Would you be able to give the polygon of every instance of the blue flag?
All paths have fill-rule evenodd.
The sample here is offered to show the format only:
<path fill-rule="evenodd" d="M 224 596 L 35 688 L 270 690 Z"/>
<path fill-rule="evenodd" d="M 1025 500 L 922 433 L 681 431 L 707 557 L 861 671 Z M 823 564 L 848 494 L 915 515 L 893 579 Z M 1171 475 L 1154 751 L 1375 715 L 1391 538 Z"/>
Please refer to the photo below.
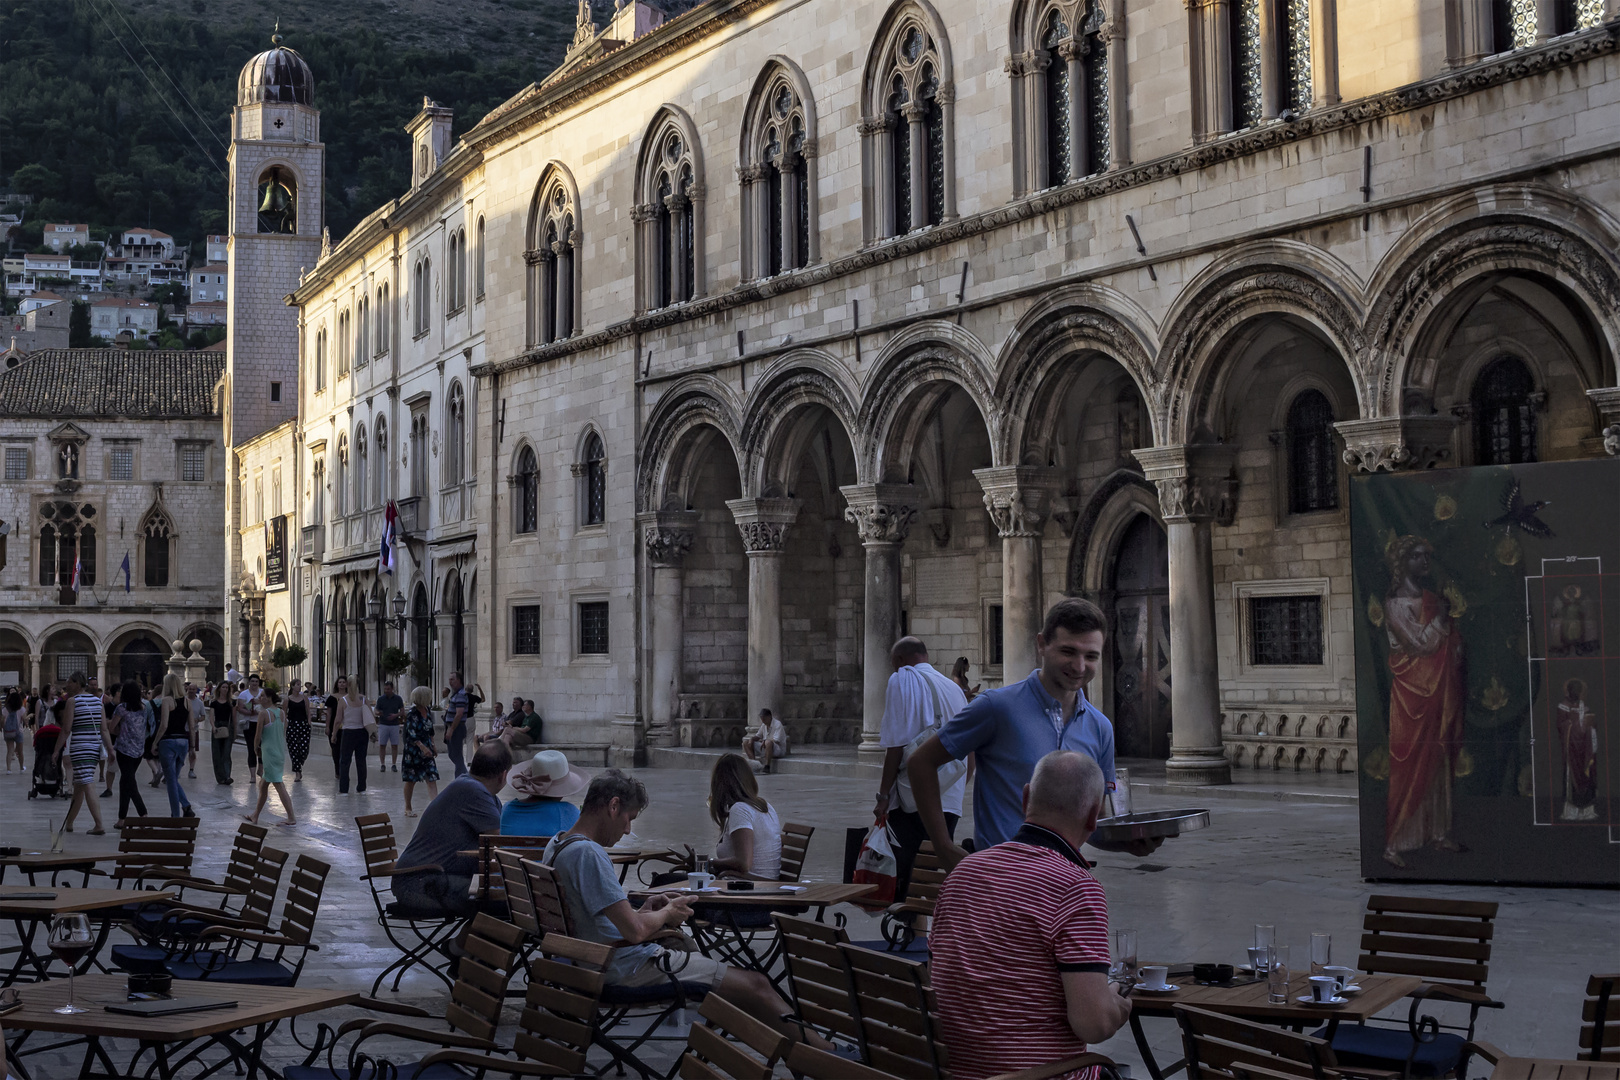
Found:
<path fill-rule="evenodd" d="M 127 550 L 121 565 L 121 570 L 125 578 L 125 590 L 127 594 L 131 591 L 130 580 L 131 575 L 130 558 L 129 554 Z"/>

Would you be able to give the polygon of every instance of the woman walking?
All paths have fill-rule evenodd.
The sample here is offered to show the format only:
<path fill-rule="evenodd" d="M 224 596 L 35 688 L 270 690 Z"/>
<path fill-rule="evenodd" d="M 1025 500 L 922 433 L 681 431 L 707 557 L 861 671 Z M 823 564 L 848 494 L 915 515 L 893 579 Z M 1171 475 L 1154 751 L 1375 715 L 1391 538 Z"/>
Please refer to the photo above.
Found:
<path fill-rule="evenodd" d="M 220 785 L 231 785 L 232 752 L 235 736 L 235 704 L 232 685 L 223 681 L 214 688 L 213 699 L 208 703 L 212 716 L 211 756 L 216 783 Z"/>
<path fill-rule="evenodd" d="M 73 674 L 66 679 L 64 697 L 58 704 L 58 723 L 71 734 L 58 740 L 54 756 L 59 766 L 64 752 L 69 756 L 72 775 L 73 797 L 63 825 L 64 832 L 72 832 L 72 824 L 82 804 L 87 804 L 95 826 L 87 835 L 105 835 L 95 789 L 97 772 L 106 744 L 106 724 L 100 695 L 87 692 L 83 674 Z"/>
<path fill-rule="evenodd" d="M 357 794 L 367 791 L 367 762 L 372 715 L 371 708 L 366 698 L 360 693 L 355 678 L 348 685 L 356 688 L 340 699 L 338 726 L 340 735 L 338 771 L 339 794 L 347 794 L 349 789 L 350 767 L 352 760 L 357 780 Z"/>
<path fill-rule="evenodd" d="M 146 749 L 146 724 L 139 685 L 133 681 L 126 681 L 121 688 L 121 700 L 108 723 L 119 774 L 119 802 L 115 829 L 122 829 L 126 823 L 131 802 L 141 817 L 148 815 L 140 790 L 139 766 Z"/>
<path fill-rule="evenodd" d="M 6 755 L 6 772 L 10 774 L 12 759 L 15 755 L 20 770 L 26 771 L 22 748 L 26 713 L 23 696 L 14 688 L 6 696 L 3 708 L 3 733 Z"/>
<path fill-rule="evenodd" d="M 184 699 L 182 682 L 178 674 L 170 673 L 164 676 L 161 694 L 158 700 L 159 714 L 158 756 L 161 762 L 168 793 L 172 817 L 192 817 L 196 816 L 180 783 L 180 773 L 190 748 L 192 737 L 192 715 Z"/>
<path fill-rule="evenodd" d="M 340 716 L 343 699 L 347 696 L 349 683 L 346 676 L 338 675 L 334 680 L 332 691 L 325 700 L 325 716 L 326 734 L 330 747 L 335 774 L 338 766 L 340 741 Z"/>
<path fill-rule="evenodd" d="M 296 783 L 302 783 L 302 769 L 310 750 L 310 701 L 299 681 L 293 680 L 285 700 L 285 743 Z"/>
<path fill-rule="evenodd" d="M 255 825 L 266 808 L 270 786 L 275 786 L 288 819 L 280 825 L 296 825 L 296 817 L 284 779 L 284 773 L 287 750 L 285 738 L 286 726 L 282 710 L 277 707 L 277 696 L 273 690 L 263 689 L 258 700 L 256 712 L 256 750 L 260 768 L 257 802 L 253 813 L 244 817 Z"/>
<path fill-rule="evenodd" d="M 432 698 L 430 689 L 418 685 L 411 694 L 412 707 L 406 717 L 402 734 L 404 749 L 401 774 L 406 818 L 414 818 L 419 816 L 412 808 L 412 796 L 417 782 L 427 782 L 430 799 L 437 797 L 437 784 L 436 751 L 433 745 L 434 721 L 431 709 Z"/>

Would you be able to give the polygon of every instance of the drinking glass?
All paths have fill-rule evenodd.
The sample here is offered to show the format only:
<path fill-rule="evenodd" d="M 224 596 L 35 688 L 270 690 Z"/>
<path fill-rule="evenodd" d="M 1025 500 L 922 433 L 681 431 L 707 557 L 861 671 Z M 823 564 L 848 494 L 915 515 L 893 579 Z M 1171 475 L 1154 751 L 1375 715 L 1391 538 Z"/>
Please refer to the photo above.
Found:
<path fill-rule="evenodd" d="M 1314 976 L 1324 974 L 1324 969 L 1331 964 L 1331 934 L 1317 932 L 1310 935 L 1310 973 Z"/>
<path fill-rule="evenodd" d="M 1257 974 L 1262 973 L 1267 969 L 1269 962 L 1269 951 L 1275 940 L 1275 926 L 1267 924 L 1254 924 L 1253 946 L 1258 950 L 1258 961 L 1256 965 Z"/>
<path fill-rule="evenodd" d="M 1126 817 L 1132 813 L 1130 784 L 1128 770 L 1124 768 L 1116 768 L 1116 779 L 1111 792 L 1111 804 L 1112 816 L 1119 817 Z"/>
<path fill-rule="evenodd" d="M 1269 951 L 1267 974 L 1268 980 L 1268 1002 L 1272 1004 L 1286 1004 L 1288 1000 L 1289 981 L 1290 947 L 1285 945 L 1271 945 Z"/>
<path fill-rule="evenodd" d="M 1116 930 L 1116 949 L 1122 980 L 1128 985 L 1134 985 L 1138 971 L 1137 932 L 1133 929 Z"/>
<path fill-rule="evenodd" d="M 82 913 L 68 913 L 55 916 L 51 922 L 48 945 L 53 954 L 69 967 L 69 999 L 67 1004 L 54 1010 L 58 1014 L 70 1015 L 88 1011 L 74 1005 L 74 972 L 78 962 L 94 947 L 88 917 Z"/>

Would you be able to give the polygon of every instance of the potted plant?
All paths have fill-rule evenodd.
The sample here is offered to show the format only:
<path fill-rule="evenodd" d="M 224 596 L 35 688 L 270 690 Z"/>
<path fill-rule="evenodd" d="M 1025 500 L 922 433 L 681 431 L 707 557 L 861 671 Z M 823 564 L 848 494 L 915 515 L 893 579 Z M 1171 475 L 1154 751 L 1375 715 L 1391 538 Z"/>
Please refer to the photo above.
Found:
<path fill-rule="evenodd" d="M 285 669 L 298 667 L 308 658 L 308 652 L 301 644 L 293 643 L 273 649 L 270 661 L 272 666 L 278 669 Z"/>
<path fill-rule="evenodd" d="M 405 650 L 397 646 L 388 646 L 383 649 L 380 659 L 381 668 L 388 677 L 395 677 L 412 667 L 412 658 Z"/>

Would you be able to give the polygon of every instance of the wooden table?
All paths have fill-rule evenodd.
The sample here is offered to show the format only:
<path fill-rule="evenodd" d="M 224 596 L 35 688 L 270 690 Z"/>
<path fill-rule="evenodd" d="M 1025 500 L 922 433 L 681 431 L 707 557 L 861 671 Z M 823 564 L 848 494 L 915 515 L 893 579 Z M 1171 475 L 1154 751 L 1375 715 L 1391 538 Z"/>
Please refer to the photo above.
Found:
<path fill-rule="evenodd" d="M 95 854 L 79 852 L 51 852 L 25 851 L 17 855 L 0 857 L 0 883 L 4 880 L 5 869 L 15 867 L 33 883 L 36 875 L 50 873 L 53 885 L 58 874 L 66 872 L 78 872 L 82 874 L 81 885 L 87 885 L 90 871 L 97 862 L 114 862 L 120 856 L 115 852 Z"/>
<path fill-rule="evenodd" d="M 1185 1058 L 1161 1068 L 1156 1061 L 1141 1026 L 1141 1017 L 1174 1017 L 1175 1005 L 1188 1005 L 1257 1022 L 1301 1026 L 1326 1024 L 1328 1039 L 1340 1021 L 1362 1022 L 1408 996 L 1424 984 L 1418 977 L 1358 974 L 1355 981 L 1362 989 L 1341 1006 L 1327 1007 L 1300 1003 L 1296 999 L 1309 993 L 1308 973 L 1291 973 L 1288 1004 L 1270 1004 L 1266 980 L 1230 987 L 1199 985 L 1179 972 L 1171 981 L 1179 984 L 1181 989 L 1168 993 L 1133 992 L 1130 1028 L 1153 1080 L 1161 1080 L 1185 1067 Z"/>
<path fill-rule="evenodd" d="M 1620 1062 L 1605 1062 L 1528 1058 L 1502 1058 L 1495 1066 L 1490 1080 L 1620 1080 Z"/>
<path fill-rule="evenodd" d="M 18 939 L 17 958 L 11 969 L 0 981 L 0 986 L 10 985 L 19 979 L 27 967 L 33 967 L 37 979 L 46 979 L 51 956 L 38 954 L 32 946 L 40 923 L 63 913 L 82 912 L 91 914 L 119 909 L 129 904 L 168 900 L 176 895 L 174 890 L 109 889 L 99 888 L 16 886 L 0 886 L 0 919 L 11 919 L 16 927 Z M 87 971 L 104 947 L 114 920 L 110 918 L 98 919 L 98 933 L 94 946 L 81 963 L 80 971 Z M 19 895 L 53 893 L 50 899 L 7 899 Z"/>
<path fill-rule="evenodd" d="M 352 991 L 250 986 L 239 984 L 176 981 L 172 995 L 177 1000 L 236 1000 L 235 1007 L 157 1017 L 139 1017 L 106 1012 L 104 1005 L 125 1000 L 127 977 L 122 975 L 93 975 L 76 979 L 75 1002 L 88 1011 L 66 1016 L 51 1011 L 68 1000 L 68 982 L 61 978 L 20 988 L 24 1006 L 0 1020 L 8 1033 L 16 1036 L 8 1048 L 13 1067 L 22 1073 L 23 1058 L 84 1042 L 86 1050 L 79 1077 L 132 1077 L 154 1067 L 159 1077 L 171 1077 L 194 1063 L 212 1046 L 221 1046 L 228 1054 L 218 1065 L 234 1061 L 245 1067 L 250 1080 L 260 1075 L 279 1076 L 260 1059 L 265 1041 L 282 1019 L 353 1003 L 361 995 Z M 103 1041 L 115 1039 L 138 1040 L 139 1044 L 126 1067 L 115 1067 Z M 46 1046 L 27 1047 L 28 1038 L 38 1032 L 70 1035 L 69 1039 Z M 256 1030 L 252 1041 L 242 1042 L 231 1033 L 250 1026 Z M 155 1064 L 137 1068 L 138 1062 L 150 1049 Z"/>

